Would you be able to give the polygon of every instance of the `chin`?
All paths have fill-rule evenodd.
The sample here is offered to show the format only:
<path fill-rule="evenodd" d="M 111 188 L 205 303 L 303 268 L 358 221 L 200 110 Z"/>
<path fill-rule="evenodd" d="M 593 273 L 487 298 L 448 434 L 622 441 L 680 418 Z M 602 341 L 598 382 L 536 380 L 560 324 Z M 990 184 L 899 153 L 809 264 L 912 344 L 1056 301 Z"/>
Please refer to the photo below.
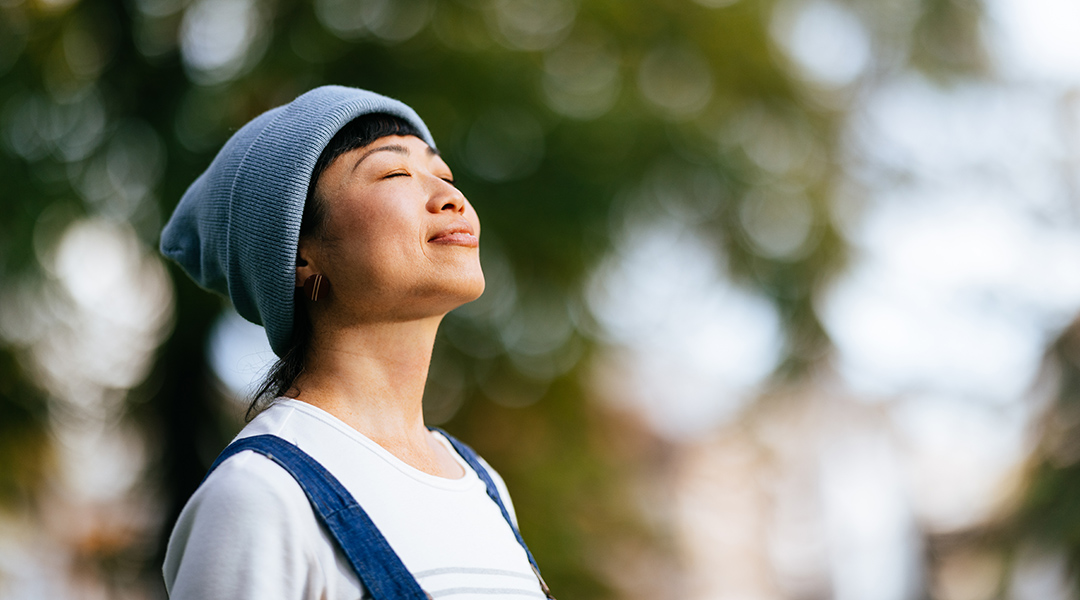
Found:
<path fill-rule="evenodd" d="M 478 268 L 475 273 L 464 274 L 449 281 L 445 280 L 438 285 L 429 288 L 419 295 L 428 299 L 428 309 L 435 313 L 445 313 L 477 299 L 481 296 L 485 288 L 485 281 L 482 273 Z"/>
<path fill-rule="evenodd" d="M 478 274 L 462 282 L 460 293 L 461 301 L 459 305 L 474 301 L 480 297 L 484 291 L 486 286 L 485 280 L 483 274 L 478 270 Z"/>

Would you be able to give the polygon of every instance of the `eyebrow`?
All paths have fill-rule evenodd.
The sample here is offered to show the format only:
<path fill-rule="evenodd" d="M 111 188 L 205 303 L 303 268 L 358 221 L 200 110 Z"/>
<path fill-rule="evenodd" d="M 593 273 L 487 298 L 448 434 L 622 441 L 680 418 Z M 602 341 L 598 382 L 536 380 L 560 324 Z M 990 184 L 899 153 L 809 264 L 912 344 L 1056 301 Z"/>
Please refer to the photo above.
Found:
<path fill-rule="evenodd" d="M 358 159 L 354 164 L 353 168 L 354 172 L 364 160 L 376 152 L 391 152 L 407 156 L 411 153 L 406 146 L 395 144 L 387 144 L 389 145 L 380 146 L 369 150 L 362 155 Z M 427 154 L 430 156 L 435 156 L 439 154 L 434 148 L 427 146 Z"/>

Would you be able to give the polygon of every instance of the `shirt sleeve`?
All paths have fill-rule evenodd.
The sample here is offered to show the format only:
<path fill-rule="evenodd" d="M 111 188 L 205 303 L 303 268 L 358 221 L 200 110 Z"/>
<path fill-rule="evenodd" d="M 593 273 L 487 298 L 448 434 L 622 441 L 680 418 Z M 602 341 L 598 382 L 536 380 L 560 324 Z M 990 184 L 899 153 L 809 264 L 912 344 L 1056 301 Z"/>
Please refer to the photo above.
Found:
<path fill-rule="evenodd" d="M 303 491 L 286 471 L 261 455 L 245 452 L 231 458 L 218 467 L 196 492 L 182 511 L 170 538 L 163 570 L 166 587 L 172 600 L 293 600 L 319 597 L 325 581 L 313 549 L 313 537 L 318 535 L 318 523 Z"/>

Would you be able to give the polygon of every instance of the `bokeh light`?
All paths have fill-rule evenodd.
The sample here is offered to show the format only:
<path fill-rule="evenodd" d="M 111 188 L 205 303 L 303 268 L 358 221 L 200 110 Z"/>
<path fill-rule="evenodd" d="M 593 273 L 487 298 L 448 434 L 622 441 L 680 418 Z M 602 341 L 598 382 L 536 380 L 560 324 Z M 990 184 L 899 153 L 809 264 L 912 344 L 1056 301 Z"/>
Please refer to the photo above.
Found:
<path fill-rule="evenodd" d="M 612 598 L 911 600 L 1049 600 L 1076 597 L 1078 543 L 1069 536 L 1077 451 L 1080 315 L 1080 44 L 1076 44 L 1077 5 L 1067 0 L 901 0 L 879 4 L 827 0 L 711 0 L 616 3 L 587 0 L 144 0 L 105 6 L 78 0 L 7 0 L 0 2 L 0 171 L 8 185 L 0 209 L 0 596 L 6 598 L 161 597 L 156 555 L 173 516 L 222 445 L 239 429 L 251 392 L 274 359 L 261 328 L 177 275 L 154 250 L 164 217 L 228 136 L 251 117 L 323 82 L 370 87 L 416 106 L 484 223 L 485 295 L 447 315 L 436 343 L 424 399 L 425 419 L 469 440 L 509 482 L 523 529 L 559 597 Z"/>

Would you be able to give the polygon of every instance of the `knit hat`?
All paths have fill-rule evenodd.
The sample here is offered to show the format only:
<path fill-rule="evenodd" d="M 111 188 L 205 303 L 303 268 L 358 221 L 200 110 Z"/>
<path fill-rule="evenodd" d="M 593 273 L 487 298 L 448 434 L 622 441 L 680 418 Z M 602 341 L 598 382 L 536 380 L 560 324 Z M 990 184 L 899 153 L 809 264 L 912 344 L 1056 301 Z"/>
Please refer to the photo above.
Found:
<path fill-rule="evenodd" d="M 280 357 L 287 351 L 293 330 L 295 273 L 300 226 L 314 164 L 330 140 L 342 127 L 360 115 L 382 113 L 402 118 L 419 131 L 424 141 L 434 149 L 435 144 L 424 122 L 406 104 L 369 91 L 338 86 L 325 86 L 311 90 L 286 105 L 269 110 L 243 126 L 227 142 L 208 167 L 186 191 L 162 233 L 161 252 L 178 263 L 199 286 L 229 297 L 239 314 L 250 321 L 264 326 L 273 351 Z"/>

